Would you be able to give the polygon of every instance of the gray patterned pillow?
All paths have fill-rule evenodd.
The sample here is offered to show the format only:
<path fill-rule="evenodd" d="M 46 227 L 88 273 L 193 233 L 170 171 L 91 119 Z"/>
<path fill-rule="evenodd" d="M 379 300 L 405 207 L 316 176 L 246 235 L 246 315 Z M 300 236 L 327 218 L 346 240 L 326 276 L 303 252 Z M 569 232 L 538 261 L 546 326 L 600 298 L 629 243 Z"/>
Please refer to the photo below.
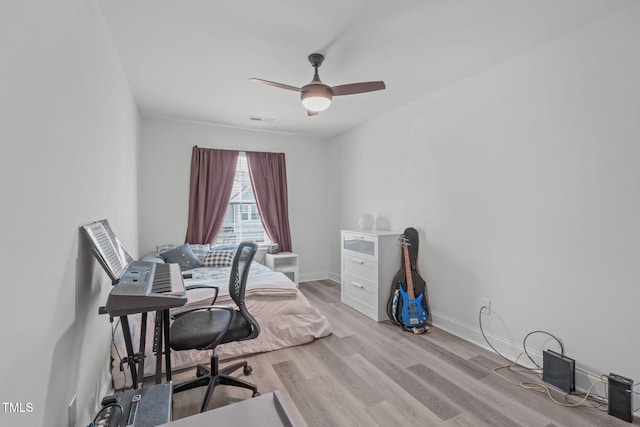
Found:
<path fill-rule="evenodd" d="M 235 252 L 230 250 L 223 251 L 209 251 L 203 260 L 204 267 L 226 267 L 231 266 L 234 258 Z"/>
<path fill-rule="evenodd" d="M 160 257 L 165 260 L 166 263 L 176 263 L 180 265 L 181 270 L 187 270 L 198 267 L 202 267 L 202 264 L 197 256 L 193 252 L 188 244 L 184 244 L 184 245 L 168 251 L 159 254 Z"/>
<path fill-rule="evenodd" d="M 198 257 L 201 262 L 210 250 L 210 244 L 188 244 L 193 253 Z M 180 244 L 164 244 L 156 246 L 156 253 L 159 254 L 163 253 L 181 246 Z"/>
<path fill-rule="evenodd" d="M 209 251 L 210 249 L 210 245 L 208 244 L 189 244 L 189 246 L 195 255 L 202 261 Z"/>

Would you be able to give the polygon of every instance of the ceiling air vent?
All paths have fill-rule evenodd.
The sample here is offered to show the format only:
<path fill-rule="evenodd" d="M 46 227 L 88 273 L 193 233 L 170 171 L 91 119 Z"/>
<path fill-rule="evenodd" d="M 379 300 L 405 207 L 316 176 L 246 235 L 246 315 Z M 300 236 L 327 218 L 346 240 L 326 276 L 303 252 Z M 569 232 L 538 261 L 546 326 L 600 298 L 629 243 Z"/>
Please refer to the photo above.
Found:
<path fill-rule="evenodd" d="M 275 119 L 271 118 L 255 116 L 249 116 L 249 120 L 260 122 L 265 122 L 269 123 L 274 122 Z"/>

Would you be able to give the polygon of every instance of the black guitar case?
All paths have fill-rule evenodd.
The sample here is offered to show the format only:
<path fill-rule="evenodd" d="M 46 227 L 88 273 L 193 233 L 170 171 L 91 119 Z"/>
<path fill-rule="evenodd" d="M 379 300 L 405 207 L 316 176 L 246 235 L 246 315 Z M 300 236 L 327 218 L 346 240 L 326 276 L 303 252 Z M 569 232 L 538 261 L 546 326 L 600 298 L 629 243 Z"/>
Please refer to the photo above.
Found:
<path fill-rule="evenodd" d="M 430 315 L 431 311 L 429 306 L 426 282 L 420 275 L 417 270 L 418 249 L 419 245 L 418 233 L 416 228 L 410 227 L 404 230 L 403 234 L 408 244 L 408 254 L 414 289 L 416 297 L 423 293 L 422 306 Z M 401 247 L 400 258 L 401 256 L 401 267 L 395 275 L 392 281 L 390 293 L 387 303 L 387 314 L 392 322 L 406 330 L 411 330 L 411 328 L 405 327 L 400 320 L 402 309 L 402 298 L 398 298 L 398 290 L 400 285 L 406 293 L 406 269 L 404 253 Z M 430 318 L 427 322 L 430 323 Z"/>

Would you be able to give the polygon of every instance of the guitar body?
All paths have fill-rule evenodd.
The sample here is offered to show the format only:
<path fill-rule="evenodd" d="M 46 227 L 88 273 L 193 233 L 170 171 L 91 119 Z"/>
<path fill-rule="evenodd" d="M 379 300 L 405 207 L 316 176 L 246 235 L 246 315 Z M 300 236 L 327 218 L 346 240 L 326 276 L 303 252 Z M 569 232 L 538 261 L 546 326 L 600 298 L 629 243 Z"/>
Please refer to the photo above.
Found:
<path fill-rule="evenodd" d="M 429 315 L 429 311 L 425 280 L 420 275 L 417 270 L 418 244 L 418 233 L 416 229 L 411 227 L 404 230 L 402 238 L 401 267 L 394 277 L 387 305 L 387 312 L 391 321 L 400 326 L 405 330 L 410 330 L 415 333 L 423 333 L 428 329 L 426 326 Z"/>
<path fill-rule="evenodd" d="M 403 288 L 400 283 L 399 289 L 402 300 L 401 313 L 401 318 L 402 324 L 406 327 L 422 327 L 426 325 L 428 314 L 422 304 L 424 294 L 420 294 L 417 298 L 411 299 L 407 292 Z"/>

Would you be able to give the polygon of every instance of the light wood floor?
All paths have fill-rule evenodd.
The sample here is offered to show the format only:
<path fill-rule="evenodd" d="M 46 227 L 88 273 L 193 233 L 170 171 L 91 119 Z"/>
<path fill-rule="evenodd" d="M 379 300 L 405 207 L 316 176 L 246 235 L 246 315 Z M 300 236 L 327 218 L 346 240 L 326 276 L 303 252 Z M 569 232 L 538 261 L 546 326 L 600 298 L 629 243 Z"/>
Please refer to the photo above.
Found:
<path fill-rule="evenodd" d="M 331 322 L 334 334 L 306 345 L 246 357 L 254 371 L 247 379 L 257 385 L 262 395 L 278 388 L 290 401 L 300 425 L 312 427 L 343 426 L 511 426 L 626 426 L 630 424 L 608 415 L 605 408 L 596 408 L 590 402 L 579 408 L 567 408 L 555 404 L 544 394 L 514 386 L 491 372 L 494 367 L 504 364 L 504 360 L 494 354 L 436 328 L 423 336 L 404 332 L 389 322 L 377 323 L 340 302 L 340 287 L 329 280 L 300 283 L 300 288 L 307 297 Z M 174 395 L 173 417 L 177 419 L 196 413 L 199 409 L 204 391 L 200 389 Z M 250 398 L 250 391 L 221 386 L 216 389 L 209 409 Z M 538 380 L 529 374 L 507 373 L 515 381 Z M 173 375 L 174 384 L 195 374 L 193 369 Z M 561 393 L 555 392 L 556 399 L 565 399 Z M 580 399 L 571 396 L 568 401 L 574 402 Z M 637 417 L 633 425 L 640 424 Z"/>

